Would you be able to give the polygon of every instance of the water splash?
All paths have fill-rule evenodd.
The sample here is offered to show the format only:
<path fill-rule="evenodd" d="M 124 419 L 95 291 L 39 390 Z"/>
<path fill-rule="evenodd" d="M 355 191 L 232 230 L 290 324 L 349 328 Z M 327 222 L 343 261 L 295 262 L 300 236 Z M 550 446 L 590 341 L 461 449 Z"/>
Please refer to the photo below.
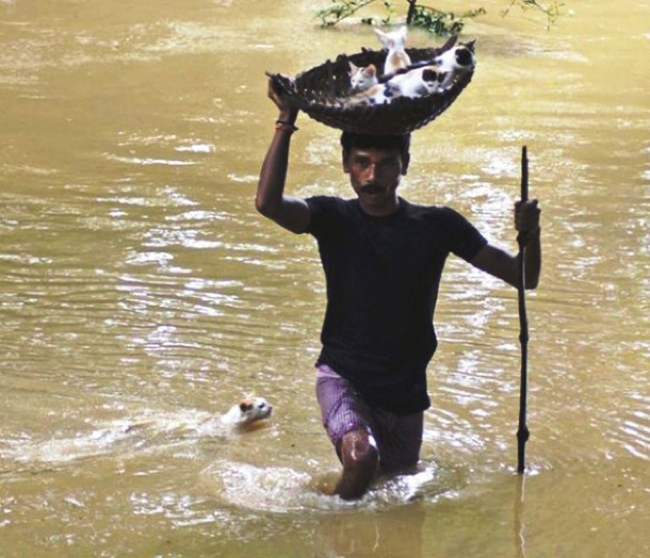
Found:
<path fill-rule="evenodd" d="M 355 501 L 345 501 L 329 494 L 338 474 L 333 472 L 308 472 L 289 467 L 264 466 L 221 460 L 213 463 L 202 473 L 217 496 L 229 505 L 258 512 L 293 513 L 302 511 L 323 512 L 335 512 L 351 509 L 387 509 L 409 504 L 419 499 L 436 500 L 442 495 L 452 495 L 457 492 L 448 485 L 449 480 L 434 463 L 424 464 L 415 474 L 406 474 L 377 480 L 364 497 Z"/>

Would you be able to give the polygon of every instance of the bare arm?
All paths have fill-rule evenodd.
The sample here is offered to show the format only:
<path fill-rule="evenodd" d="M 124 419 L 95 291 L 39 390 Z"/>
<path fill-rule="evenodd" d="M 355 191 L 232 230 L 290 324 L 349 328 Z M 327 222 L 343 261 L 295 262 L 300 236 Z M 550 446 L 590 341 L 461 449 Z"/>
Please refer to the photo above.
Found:
<path fill-rule="evenodd" d="M 541 248 L 539 218 L 541 213 L 536 199 L 525 203 L 517 202 L 515 206 L 515 229 L 524 234 L 525 241 L 525 284 L 527 289 L 535 289 L 538 285 L 541 268 Z M 488 244 L 478 252 L 471 262 L 475 267 L 503 280 L 514 287 L 518 287 L 519 275 L 519 264 L 518 257 L 511 255 L 500 249 Z"/>
<path fill-rule="evenodd" d="M 268 95 L 278 107 L 279 111 L 278 121 L 284 123 L 276 126 L 276 131 L 263 162 L 258 183 L 256 198 L 256 208 L 263 215 L 289 230 L 296 233 L 305 232 L 310 220 L 310 209 L 304 200 L 285 196 L 284 191 L 288 166 L 290 140 L 297 114 L 297 110 L 272 87 L 270 80 Z"/>

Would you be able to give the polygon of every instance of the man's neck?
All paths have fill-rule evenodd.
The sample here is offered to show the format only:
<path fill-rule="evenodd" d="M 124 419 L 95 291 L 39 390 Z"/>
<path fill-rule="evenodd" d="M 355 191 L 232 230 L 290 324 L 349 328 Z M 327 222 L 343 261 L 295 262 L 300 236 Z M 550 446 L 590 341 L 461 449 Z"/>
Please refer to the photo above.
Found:
<path fill-rule="evenodd" d="M 398 211 L 401 203 L 400 199 L 396 195 L 394 202 L 388 203 L 381 206 L 377 207 L 364 203 L 360 201 L 360 206 L 363 212 L 368 215 L 374 217 L 387 217 L 392 215 Z"/>

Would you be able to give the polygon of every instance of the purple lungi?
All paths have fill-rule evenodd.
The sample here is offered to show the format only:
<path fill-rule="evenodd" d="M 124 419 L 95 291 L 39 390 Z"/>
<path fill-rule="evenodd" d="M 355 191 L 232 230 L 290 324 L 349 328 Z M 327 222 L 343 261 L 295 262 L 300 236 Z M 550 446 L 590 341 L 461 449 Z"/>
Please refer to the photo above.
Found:
<path fill-rule="evenodd" d="M 316 394 L 321 410 L 323 424 L 331 441 L 335 447 L 338 455 L 341 460 L 340 447 L 343 436 L 353 430 L 365 429 L 376 441 L 379 453 L 379 464 L 381 472 L 388 473 L 399 471 L 416 465 L 419 460 L 423 429 L 423 411 L 407 415 L 397 415 L 389 411 L 369 406 L 355 390 L 350 382 L 322 363 L 317 368 Z"/>

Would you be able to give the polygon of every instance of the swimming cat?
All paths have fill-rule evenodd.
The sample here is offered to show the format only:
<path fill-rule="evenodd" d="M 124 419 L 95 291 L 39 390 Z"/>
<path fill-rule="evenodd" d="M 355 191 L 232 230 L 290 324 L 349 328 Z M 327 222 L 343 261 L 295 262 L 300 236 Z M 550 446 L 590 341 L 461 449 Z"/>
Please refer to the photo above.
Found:
<path fill-rule="evenodd" d="M 393 74 L 398 71 L 406 68 L 411 64 L 411 60 L 405 49 L 405 45 L 407 33 L 407 27 L 405 26 L 395 31 L 385 33 L 378 29 L 374 30 L 383 47 L 388 50 L 385 61 L 383 71 L 383 75 Z"/>
<path fill-rule="evenodd" d="M 350 71 L 350 76 L 351 92 L 359 92 L 364 91 L 378 84 L 377 73 L 375 65 L 371 64 L 365 67 L 356 66 L 353 62 L 349 61 Z"/>
<path fill-rule="evenodd" d="M 264 398 L 256 397 L 255 398 L 242 400 L 239 404 L 232 406 L 227 413 L 223 414 L 220 418 L 222 424 L 241 428 L 267 418 L 271 415 L 273 408 Z"/>
<path fill-rule="evenodd" d="M 226 412 L 222 414 L 216 413 L 205 413 L 205 416 L 199 418 L 178 420 L 159 420 L 145 419 L 134 422 L 128 421 L 120 426 L 120 433 L 127 434 L 159 430 L 172 431 L 194 431 L 202 434 L 217 435 L 226 434 L 230 432 L 243 432 L 256 427 L 271 416 L 273 408 L 265 398 L 258 397 L 244 399 L 234 405 Z"/>

